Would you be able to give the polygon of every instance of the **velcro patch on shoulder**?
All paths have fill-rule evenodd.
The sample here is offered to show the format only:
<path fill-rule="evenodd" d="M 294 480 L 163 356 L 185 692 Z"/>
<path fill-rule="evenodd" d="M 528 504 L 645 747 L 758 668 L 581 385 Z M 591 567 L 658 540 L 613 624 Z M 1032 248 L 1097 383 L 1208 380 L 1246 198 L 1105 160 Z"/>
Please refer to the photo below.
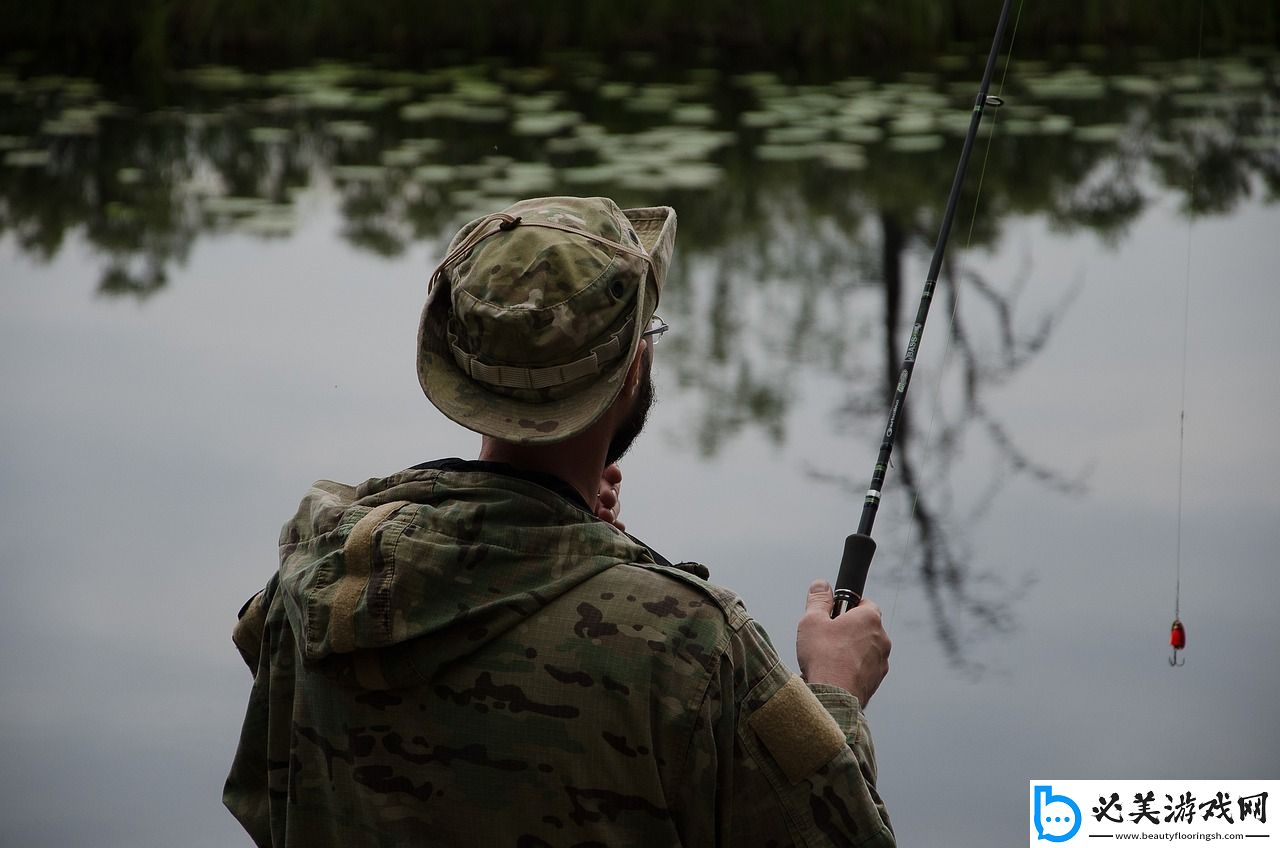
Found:
<path fill-rule="evenodd" d="M 355 644 L 354 621 L 353 617 L 358 603 L 366 589 L 370 575 L 374 534 L 379 525 L 399 509 L 408 505 L 408 501 L 393 501 L 373 508 L 351 528 L 343 550 L 346 571 L 335 582 L 335 589 L 330 606 L 330 635 L 334 653 L 347 653 L 353 650 Z"/>
<path fill-rule="evenodd" d="M 793 785 L 826 763 L 846 746 L 845 736 L 835 721 L 799 676 L 795 675 L 754 713 L 747 722 Z"/>

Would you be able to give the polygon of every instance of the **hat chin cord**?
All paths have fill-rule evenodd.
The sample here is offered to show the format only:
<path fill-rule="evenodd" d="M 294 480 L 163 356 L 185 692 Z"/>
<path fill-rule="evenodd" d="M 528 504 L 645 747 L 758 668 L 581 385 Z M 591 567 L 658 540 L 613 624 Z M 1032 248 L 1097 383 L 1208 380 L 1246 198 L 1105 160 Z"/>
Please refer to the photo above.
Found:
<path fill-rule="evenodd" d="M 452 251 L 445 257 L 432 273 L 428 285 L 428 295 L 448 267 L 466 255 L 481 242 L 502 232 L 511 232 L 521 225 L 553 229 L 580 236 L 643 260 L 649 267 L 649 274 L 656 279 L 656 270 L 651 256 L 644 250 L 612 240 L 585 230 L 545 221 L 525 220 L 520 216 L 513 216 L 504 212 L 497 212 L 483 218 L 471 233 Z"/>

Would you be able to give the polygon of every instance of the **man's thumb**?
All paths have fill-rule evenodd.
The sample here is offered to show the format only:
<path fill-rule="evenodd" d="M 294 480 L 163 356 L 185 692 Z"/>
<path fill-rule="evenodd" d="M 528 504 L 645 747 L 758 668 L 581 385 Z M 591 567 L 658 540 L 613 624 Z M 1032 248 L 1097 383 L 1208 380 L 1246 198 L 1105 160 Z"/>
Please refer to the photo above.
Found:
<path fill-rule="evenodd" d="M 806 600 L 806 612 L 816 611 L 829 616 L 834 604 L 833 591 L 831 586 L 826 580 L 818 579 L 811 582 Z"/>

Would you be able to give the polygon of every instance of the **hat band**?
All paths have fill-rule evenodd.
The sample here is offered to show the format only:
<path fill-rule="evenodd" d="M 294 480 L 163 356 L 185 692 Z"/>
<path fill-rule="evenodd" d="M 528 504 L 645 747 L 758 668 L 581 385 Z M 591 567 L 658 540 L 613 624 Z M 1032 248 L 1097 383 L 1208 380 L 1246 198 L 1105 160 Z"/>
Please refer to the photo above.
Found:
<path fill-rule="evenodd" d="M 566 384 L 578 379 L 599 373 L 603 365 L 619 357 L 626 349 L 623 339 L 630 336 L 635 319 L 632 317 L 606 341 L 592 348 L 590 354 L 571 363 L 537 368 L 486 364 L 461 348 L 452 329 L 448 330 L 449 344 L 459 368 L 472 379 L 494 386 L 517 389 L 542 389 Z"/>

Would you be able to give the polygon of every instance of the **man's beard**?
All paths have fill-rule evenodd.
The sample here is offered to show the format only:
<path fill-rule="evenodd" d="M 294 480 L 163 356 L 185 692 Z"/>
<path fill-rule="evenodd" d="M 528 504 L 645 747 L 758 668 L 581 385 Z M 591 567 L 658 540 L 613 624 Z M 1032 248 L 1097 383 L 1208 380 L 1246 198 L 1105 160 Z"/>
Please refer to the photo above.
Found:
<path fill-rule="evenodd" d="M 616 430 L 609 444 L 606 456 L 606 466 L 617 462 L 627 451 L 644 428 L 651 407 L 654 401 L 654 392 L 651 376 L 652 354 L 650 349 L 646 347 L 643 364 L 644 371 L 636 398 L 632 409 Z"/>

